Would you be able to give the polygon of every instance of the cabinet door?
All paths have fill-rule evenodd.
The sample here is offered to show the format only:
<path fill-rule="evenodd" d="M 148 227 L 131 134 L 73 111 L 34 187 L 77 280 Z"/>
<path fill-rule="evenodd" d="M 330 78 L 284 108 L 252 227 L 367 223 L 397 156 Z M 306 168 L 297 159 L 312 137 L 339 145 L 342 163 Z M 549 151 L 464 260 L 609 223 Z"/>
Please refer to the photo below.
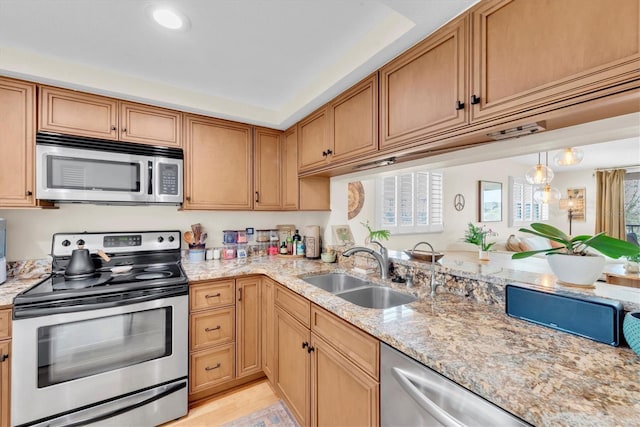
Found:
<path fill-rule="evenodd" d="M 312 426 L 374 426 L 379 425 L 379 384 L 329 345 L 329 344 L 312 333 L 312 378 L 311 382 L 312 392 Z"/>
<path fill-rule="evenodd" d="M 297 210 L 299 201 L 298 165 L 297 155 L 298 149 L 297 127 L 293 126 L 284 133 L 282 146 L 283 150 L 282 157 L 282 166 L 281 170 L 282 178 L 282 208 L 285 210 Z"/>
<path fill-rule="evenodd" d="M 561 1 L 495 0 L 481 3 L 472 13 L 473 25 L 473 82 L 471 93 L 479 98 L 479 103 L 473 106 L 472 120 L 483 119 L 498 115 L 505 115 L 566 99 L 640 77 L 640 2 L 636 0 L 619 0 L 613 5 L 610 0 L 565 0 Z"/>
<path fill-rule="evenodd" d="M 255 191 L 254 210 L 280 210 L 281 206 L 281 184 L 282 180 L 281 173 L 282 154 L 281 143 L 282 132 L 264 128 L 255 128 L 254 157 L 254 187 Z"/>
<path fill-rule="evenodd" d="M 377 151 L 378 147 L 378 77 L 376 73 L 358 84 L 329 103 L 328 110 L 330 125 L 329 145 L 333 152 L 330 157 L 331 163 L 355 158 L 365 154 Z"/>
<path fill-rule="evenodd" d="M 252 179 L 252 138 L 250 126 L 227 121 L 189 115 L 185 115 L 185 198 L 184 209 L 251 210 L 253 204 Z"/>
<path fill-rule="evenodd" d="M 177 111 L 120 101 L 120 120 L 119 139 L 122 141 L 138 143 L 171 147 L 182 147 L 181 132 L 182 114 Z"/>
<path fill-rule="evenodd" d="M 10 383 L 11 361 L 11 356 L 10 352 L 11 348 L 10 341 L 0 341 L 0 426 L 10 426 Z"/>
<path fill-rule="evenodd" d="M 285 400 L 288 407 L 302 426 L 309 425 L 310 403 L 310 360 L 308 349 L 310 342 L 310 333 L 308 328 L 297 321 L 280 307 L 276 306 L 275 311 L 275 346 L 277 367 L 276 372 L 276 387 L 279 393 Z"/>
<path fill-rule="evenodd" d="M 328 135 L 329 123 L 327 115 L 327 109 L 325 105 L 298 123 L 298 161 L 299 171 L 305 171 L 326 165 L 330 148 Z"/>
<path fill-rule="evenodd" d="M 262 371 L 261 350 L 261 279 L 258 277 L 250 277 L 248 278 L 241 278 L 236 280 L 236 290 L 237 294 L 236 307 L 236 376 L 238 378 L 258 372 Z"/>
<path fill-rule="evenodd" d="M 265 276 L 262 280 L 262 310 L 261 314 L 262 320 L 262 356 L 263 370 L 270 381 L 273 384 L 275 380 L 275 363 L 276 357 L 274 347 L 274 312 L 275 308 L 274 297 L 275 282 Z"/>
<path fill-rule="evenodd" d="M 35 121 L 35 85 L 7 79 L 0 78 L 0 207 L 23 207 L 35 205 L 34 173 Z"/>
<path fill-rule="evenodd" d="M 212 387 L 234 379 L 234 344 L 232 343 L 205 350 L 191 353 L 189 366 L 190 372 L 189 379 L 190 393 L 197 393 Z"/>
<path fill-rule="evenodd" d="M 380 145 L 381 149 L 417 140 L 426 136 L 432 134 L 465 124 L 468 118 L 464 108 L 457 103 L 465 101 L 465 82 L 467 34 L 467 15 L 453 21 L 413 48 L 380 69 L 380 102 L 381 106 L 380 129 Z"/>
<path fill-rule="evenodd" d="M 39 130 L 55 132 L 112 140 L 118 140 L 118 101 L 114 99 L 62 89 L 43 86 L 39 86 Z"/>

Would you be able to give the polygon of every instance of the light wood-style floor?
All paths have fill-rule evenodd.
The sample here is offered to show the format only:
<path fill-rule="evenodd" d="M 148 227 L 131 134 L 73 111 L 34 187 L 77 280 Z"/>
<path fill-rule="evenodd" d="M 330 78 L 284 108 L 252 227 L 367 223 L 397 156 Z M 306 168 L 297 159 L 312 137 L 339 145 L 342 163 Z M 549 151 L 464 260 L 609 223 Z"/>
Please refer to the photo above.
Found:
<path fill-rule="evenodd" d="M 218 426 L 241 417 L 263 409 L 277 402 L 279 399 L 266 378 L 257 382 L 245 385 L 234 391 L 223 394 L 202 402 L 191 408 L 186 416 L 178 420 L 163 425 L 162 427 L 203 427 Z"/>

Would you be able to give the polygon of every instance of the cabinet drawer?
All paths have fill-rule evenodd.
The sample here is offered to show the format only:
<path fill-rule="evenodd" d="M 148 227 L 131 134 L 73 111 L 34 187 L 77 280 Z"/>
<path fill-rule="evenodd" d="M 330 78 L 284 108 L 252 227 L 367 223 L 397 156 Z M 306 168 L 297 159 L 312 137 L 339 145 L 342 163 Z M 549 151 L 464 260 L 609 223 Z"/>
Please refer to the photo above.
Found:
<path fill-rule="evenodd" d="M 11 337 L 11 310 L 10 309 L 6 310 L 0 310 L 0 339 L 3 339 Z"/>
<path fill-rule="evenodd" d="M 275 290 L 275 303 L 286 311 L 306 326 L 309 327 L 310 323 L 310 302 L 306 299 L 281 286 L 277 286 Z"/>
<path fill-rule="evenodd" d="M 232 343 L 208 350 L 192 353 L 190 357 L 190 392 L 194 393 L 202 391 L 210 387 L 221 384 L 234 378 L 234 344 Z"/>
<path fill-rule="evenodd" d="M 211 308 L 215 308 L 227 305 L 233 304 L 235 300 L 235 279 L 210 282 L 205 282 L 191 285 L 190 290 L 190 311 L 196 311 Z"/>
<path fill-rule="evenodd" d="M 375 379 L 378 380 L 379 376 L 379 344 L 378 340 L 365 333 L 357 328 L 314 305 L 311 309 L 311 331 L 322 337 L 354 363 L 361 368 Z"/>
<path fill-rule="evenodd" d="M 226 308 L 203 312 L 190 315 L 190 339 L 191 350 L 198 350 L 208 347 L 233 341 L 235 311 L 233 307 Z"/>

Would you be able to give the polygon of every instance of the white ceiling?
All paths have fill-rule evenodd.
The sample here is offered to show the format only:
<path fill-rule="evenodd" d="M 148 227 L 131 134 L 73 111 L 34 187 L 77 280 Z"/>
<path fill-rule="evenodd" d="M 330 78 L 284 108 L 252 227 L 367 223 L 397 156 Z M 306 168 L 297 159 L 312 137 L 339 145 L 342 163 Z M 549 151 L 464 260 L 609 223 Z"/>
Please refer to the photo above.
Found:
<path fill-rule="evenodd" d="M 132 0 L 0 0 L 0 74 L 25 78 L 36 81 L 266 126 L 284 129 L 363 78 L 473 4 L 475 0 Z M 148 8 L 158 4 L 171 6 L 190 18 L 190 30 L 182 32 L 172 32 L 159 27 L 148 18 Z"/>

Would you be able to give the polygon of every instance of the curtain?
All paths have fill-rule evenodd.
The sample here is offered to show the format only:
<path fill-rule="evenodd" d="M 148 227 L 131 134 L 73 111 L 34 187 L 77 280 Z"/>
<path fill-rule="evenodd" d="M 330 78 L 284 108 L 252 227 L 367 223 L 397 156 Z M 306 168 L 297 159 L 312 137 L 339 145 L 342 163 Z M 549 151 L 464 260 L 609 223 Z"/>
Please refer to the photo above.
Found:
<path fill-rule="evenodd" d="M 608 236 L 624 240 L 626 240 L 624 204 L 624 183 L 625 169 L 614 169 L 616 170 L 596 171 L 596 217 L 595 232 L 599 233 L 604 231 Z"/>

